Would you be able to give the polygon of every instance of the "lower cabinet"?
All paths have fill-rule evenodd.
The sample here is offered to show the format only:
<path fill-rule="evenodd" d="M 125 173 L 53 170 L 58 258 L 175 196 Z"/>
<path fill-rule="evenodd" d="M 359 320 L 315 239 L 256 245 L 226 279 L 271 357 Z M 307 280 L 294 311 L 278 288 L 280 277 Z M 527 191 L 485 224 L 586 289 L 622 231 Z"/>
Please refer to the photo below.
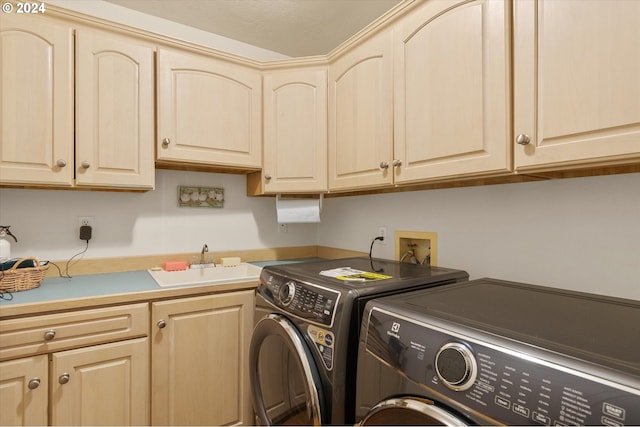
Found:
<path fill-rule="evenodd" d="M 48 358 L 46 354 L 32 357 L 27 357 L 10 361 L 0 362 L 0 400 L 2 407 L 0 411 L 0 426 L 48 425 Z"/>
<path fill-rule="evenodd" d="M 253 418 L 247 360 L 253 323 L 254 290 L 239 291 L 66 312 L 0 320 L 0 426 L 43 425 L 118 425 L 252 425 Z"/>
<path fill-rule="evenodd" d="M 148 303 L 136 304 L 4 320 L 0 322 L 0 425 L 149 425 L 149 368 Z"/>
<path fill-rule="evenodd" d="M 253 425 L 247 360 L 253 317 L 254 291 L 240 291 L 236 292 L 155 302 L 151 304 L 152 327 L 151 332 L 152 343 L 151 347 L 152 425 Z"/>
<path fill-rule="evenodd" d="M 149 425 L 149 405 L 148 338 L 141 338 L 62 352 L 52 354 L 50 371 L 51 377 L 51 425 L 105 425 L 118 426 Z"/>
<path fill-rule="evenodd" d="M 113 343 L 54 353 L 50 355 L 42 355 L 0 362 L 0 400 L 2 407 L 0 414 L 0 426 L 33 425 L 148 425 L 149 415 L 148 382 L 148 337 Z M 52 416 L 48 423 L 48 409 Z"/>

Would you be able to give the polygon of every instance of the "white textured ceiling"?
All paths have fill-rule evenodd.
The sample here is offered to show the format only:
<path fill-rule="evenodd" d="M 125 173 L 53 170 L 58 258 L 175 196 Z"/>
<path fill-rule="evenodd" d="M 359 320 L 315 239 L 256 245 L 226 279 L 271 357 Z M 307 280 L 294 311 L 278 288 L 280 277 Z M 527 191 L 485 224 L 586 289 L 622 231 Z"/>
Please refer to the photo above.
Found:
<path fill-rule="evenodd" d="M 112 3 L 141 12 L 173 21 L 276 52 L 292 57 L 308 56 L 326 54 L 397 4 L 401 0 L 106 0 Z"/>

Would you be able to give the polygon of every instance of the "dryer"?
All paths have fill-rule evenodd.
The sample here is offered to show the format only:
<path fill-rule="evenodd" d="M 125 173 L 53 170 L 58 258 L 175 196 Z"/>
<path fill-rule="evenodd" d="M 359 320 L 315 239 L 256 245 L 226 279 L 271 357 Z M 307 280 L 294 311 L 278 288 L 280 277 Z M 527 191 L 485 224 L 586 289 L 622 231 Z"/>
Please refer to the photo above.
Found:
<path fill-rule="evenodd" d="M 418 289 L 449 284 L 467 280 L 467 273 L 459 270 L 402 263 L 394 261 L 362 257 L 268 266 L 263 269 L 256 293 L 255 324 L 250 349 L 249 361 L 253 403 L 258 425 L 284 424 L 303 425 L 354 424 L 355 380 L 359 332 L 365 303 L 373 298 Z"/>
<path fill-rule="evenodd" d="M 615 298 L 492 279 L 481 279 L 445 287 L 421 290 L 373 300 L 366 305 L 361 333 L 357 371 L 356 418 L 361 425 L 386 424 L 456 425 L 467 424 L 494 425 L 640 425 L 640 301 Z"/>

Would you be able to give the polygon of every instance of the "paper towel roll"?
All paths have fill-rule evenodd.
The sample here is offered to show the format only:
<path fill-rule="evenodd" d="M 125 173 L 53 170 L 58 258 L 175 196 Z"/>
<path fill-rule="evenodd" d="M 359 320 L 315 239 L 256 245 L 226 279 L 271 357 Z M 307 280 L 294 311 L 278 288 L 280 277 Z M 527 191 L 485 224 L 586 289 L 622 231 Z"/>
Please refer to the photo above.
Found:
<path fill-rule="evenodd" d="M 320 223 L 321 199 L 281 199 L 278 195 L 276 199 L 277 219 L 278 224 L 298 223 Z"/>

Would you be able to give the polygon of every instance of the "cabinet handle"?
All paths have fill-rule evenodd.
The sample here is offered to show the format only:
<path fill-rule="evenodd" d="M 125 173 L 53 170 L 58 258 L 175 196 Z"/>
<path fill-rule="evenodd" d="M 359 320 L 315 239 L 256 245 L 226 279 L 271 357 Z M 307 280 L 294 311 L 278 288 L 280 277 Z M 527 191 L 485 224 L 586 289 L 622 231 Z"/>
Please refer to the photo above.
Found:
<path fill-rule="evenodd" d="M 381 161 L 383 162 L 380 162 L 379 168 L 382 169 L 388 169 L 389 165 L 389 163 L 385 161 Z"/>
<path fill-rule="evenodd" d="M 41 382 L 42 381 L 38 378 L 32 378 L 28 383 L 28 387 L 30 390 L 34 390 L 38 388 Z"/>
<path fill-rule="evenodd" d="M 162 329 L 166 327 L 166 323 L 165 320 L 162 319 L 157 322 L 157 324 L 158 328 Z"/>
<path fill-rule="evenodd" d="M 162 141 L 162 146 L 166 148 L 167 147 L 168 147 L 171 142 L 170 139 L 165 137 Z"/>
<path fill-rule="evenodd" d="M 88 169 L 90 168 L 90 164 L 87 160 L 81 162 L 81 167 L 84 169 Z"/>
<path fill-rule="evenodd" d="M 59 378 L 58 380 L 59 384 L 63 384 L 62 385 L 66 384 L 70 381 L 70 377 L 69 373 L 63 373 Z"/>
<path fill-rule="evenodd" d="M 58 159 L 60 160 L 57 160 L 56 165 L 61 168 L 65 167 L 66 165 L 66 161 L 62 159 Z"/>
<path fill-rule="evenodd" d="M 49 330 L 44 333 L 44 340 L 46 341 L 50 341 L 54 339 L 56 334 L 56 333 L 53 329 Z"/>
<path fill-rule="evenodd" d="M 266 174 L 264 177 L 266 181 L 268 181 L 272 179 L 272 176 L 270 174 Z"/>
<path fill-rule="evenodd" d="M 400 167 L 402 165 L 402 161 L 397 159 L 394 159 L 392 163 L 392 166 L 396 167 Z"/>
<path fill-rule="evenodd" d="M 516 142 L 517 144 L 525 146 L 529 144 L 531 141 L 529 136 L 525 134 L 519 134 L 516 138 Z"/>

